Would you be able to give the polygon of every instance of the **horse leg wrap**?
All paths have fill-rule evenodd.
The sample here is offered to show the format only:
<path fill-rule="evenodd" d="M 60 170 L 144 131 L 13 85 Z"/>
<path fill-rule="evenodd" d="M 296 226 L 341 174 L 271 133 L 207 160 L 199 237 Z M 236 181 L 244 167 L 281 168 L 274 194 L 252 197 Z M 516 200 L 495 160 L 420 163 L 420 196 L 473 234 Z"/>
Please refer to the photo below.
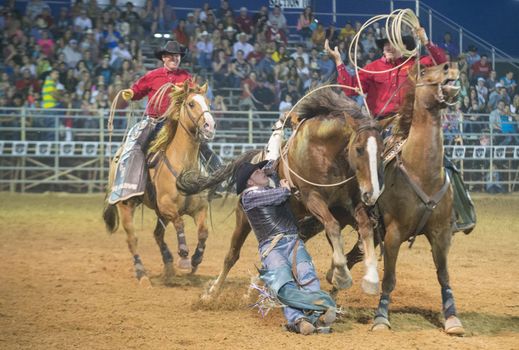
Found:
<path fill-rule="evenodd" d="M 454 298 L 452 292 L 452 291 L 449 286 L 445 287 L 442 287 L 441 291 L 442 297 L 443 312 L 444 314 L 445 319 L 447 319 L 452 316 L 457 314 L 455 306 Z"/>
<path fill-rule="evenodd" d="M 134 255 L 134 265 L 136 277 L 139 281 L 142 277 L 146 276 L 146 273 L 143 265 L 139 255 Z"/>
<path fill-rule="evenodd" d="M 173 257 L 167 245 L 165 244 L 160 248 L 163 261 L 164 264 L 172 263 L 173 261 Z"/>
<path fill-rule="evenodd" d="M 187 258 L 188 254 L 189 256 L 189 251 L 187 245 L 185 234 L 183 231 L 179 231 L 177 232 L 178 246 L 178 253 L 181 258 Z"/>
<path fill-rule="evenodd" d="M 202 261 L 205 248 L 205 240 L 201 240 L 198 244 L 196 249 L 191 259 L 191 263 L 192 267 L 197 267 L 201 262 Z"/>
<path fill-rule="evenodd" d="M 389 319 L 389 310 L 390 298 L 389 294 L 382 294 L 379 303 L 375 316 L 375 319 L 379 318 L 383 318 L 387 320 Z"/>

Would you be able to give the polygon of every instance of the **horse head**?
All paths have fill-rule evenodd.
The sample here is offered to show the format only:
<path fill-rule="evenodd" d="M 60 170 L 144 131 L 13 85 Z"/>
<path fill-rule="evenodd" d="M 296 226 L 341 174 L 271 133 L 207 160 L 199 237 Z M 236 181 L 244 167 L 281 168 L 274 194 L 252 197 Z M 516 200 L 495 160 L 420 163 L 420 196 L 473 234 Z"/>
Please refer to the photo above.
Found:
<path fill-rule="evenodd" d="M 206 96 L 207 88 L 207 84 L 200 86 L 195 85 L 190 81 L 185 81 L 183 85 L 177 86 L 173 86 L 172 96 L 184 96 L 180 108 L 180 112 L 178 118 L 179 125 L 183 128 L 196 140 L 200 142 L 206 142 L 212 140 L 215 134 L 215 121 L 209 109 L 210 103 Z"/>
<path fill-rule="evenodd" d="M 459 77 L 459 71 L 456 63 L 445 63 L 429 67 L 420 67 L 416 80 L 415 103 L 421 103 L 427 110 L 444 108 L 455 103 L 461 87 L 455 85 L 455 84 Z"/>
<path fill-rule="evenodd" d="M 367 118 L 357 119 L 345 114 L 347 124 L 352 128 L 354 132 L 350 140 L 348 148 L 348 158 L 350 165 L 355 172 L 361 195 L 361 200 L 367 205 L 373 206 L 382 192 L 383 184 L 383 165 L 381 159 L 383 149 L 383 145 L 380 128 L 375 121 Z"/>

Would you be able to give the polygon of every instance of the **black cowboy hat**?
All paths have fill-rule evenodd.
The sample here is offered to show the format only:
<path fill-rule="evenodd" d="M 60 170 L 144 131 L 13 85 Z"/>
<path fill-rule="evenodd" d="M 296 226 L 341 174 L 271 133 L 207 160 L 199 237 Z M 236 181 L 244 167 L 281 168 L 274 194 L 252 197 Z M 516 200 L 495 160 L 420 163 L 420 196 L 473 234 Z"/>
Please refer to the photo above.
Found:
<path fill-rule="evenodd" d="M 162 60 L 162 55 L 167 53 L 168 54 L 180 54 L 182 58 L 186 55 L 186 51 L 185 48 L 176 41 L 167 41 L 165 45 L 161 48 L 159 50 L 155 51 L 155 57 L 160 60 Z"/>
<path fill-rule="evenodd" d="M 254 171 L 258 169 L 262 169 L 268 162 L 267 160 L 261 162 L 253 164 L 248 162 L 242 164 L 237 168 L 235 176 L 236 182 L 236 192 L 238 195 L 242 192 L 247 188 L 247 182 Z"/>
<path fill-rule="evenodd" d="M 408 35 L 406 35 L 402 37 L 402 40 L 407 50 L 411 51 L 412 50 L 417 46 L 413 37 Z M 377 47 L 382 51 L 385 44 L 389 42 L 388 38 L 384 38 L 380 39 L 377 39 L 376 42 Z"/>

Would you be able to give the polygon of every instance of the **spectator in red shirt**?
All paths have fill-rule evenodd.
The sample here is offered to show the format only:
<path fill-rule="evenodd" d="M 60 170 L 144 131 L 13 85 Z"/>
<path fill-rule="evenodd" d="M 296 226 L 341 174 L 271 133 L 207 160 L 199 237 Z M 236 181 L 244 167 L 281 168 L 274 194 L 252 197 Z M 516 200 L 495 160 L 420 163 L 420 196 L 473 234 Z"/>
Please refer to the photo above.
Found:
<path fill-rule="evenodd" d="M 480 60 L 474 63 L 471 67 L 471 77 L 473 82 L 477 81 L 477 79 L 481 77 L 482 78 L 486 79 L 489 77 L 491 70 L 492 72 L 492 67 L 489 61 L 488 60 L 488 56 L 484 54 L 482 54 Z"/>
<path fill-rule="evenodd" d="M 241 7 L 240 10 L 240 15 L 236 18 L 235 22 L 239 28 L 241 32 L 245 32 L 247 34 L 252 34 L 254 27 L 254 25 L 251 17 L 248 15 L 248 11 L 246 7 Z"/>
<path fill-rule="evenodd" d="M 366 101 L 371 113 L 374 118 L 381 119 L 397 112 L 404 99 L 407 90 L 404 85 L 406 82 L 409 70 L 415 62 L 414 57 L 405 64 L 395 71 L 379 74 L 359 71 L 360 83 L 364 92 L 367 96 Z M 403 63 L 406 58 L 402 57 L 401 52 L 392 46 L 387 39 L 378 39 L 377 44 L 383 52 L 383 57 L 372 62 L 363 68 L 370 71 L 384 71 L 395 67 Z M 341 55 L 337 47 L 333 50 L 330 49 L 328 39 L 325 42 L 325 49 L 334 60 L 337 68 L 338 76 L 337 83 L 353 87 L 358 87 L 358 82 L 356 77 L 349 74 L 342 60 Z M 430 56 L 426 56 L 419 58 L 422 65 L 429 66 L 446 62 L 444 51 L 428 41 L 424 28 L 418 28 L 418 35 L 423 45 L 428 49 Z M 414 48 L 415 43 L 412 37 L 404 37 L 403 39 L 408 50 Z M 347 96 L 355 96 L 356 92 L 350 89 L 343 89 Z"/>
<path fill-rule="evenodd" d="M 37 40 L 37 45 L 41 47 L 41 51 L 44 55 L 48 57 L 52 57 L 54 53 L 55 43 L 53 39 L 49 37 L 49 34 L 47 30 L 42 30 L 41 33 L 41 38 Z"/>
<path fill-rule="evenodd" d="M 27 96 L 31 88 L 31 86 L 33 91 L 39 91 L 40 87 L 38 80 L 37 80 L 31 76 L 31 71 L 27 68 L 23 68 L 22 71 L 22 75 L 19 79 L 15 81 L 16 90 L 21 93 L 25 96 Z"/>
<path fill-rule="evenodd" d="M 175 36 L 177 42 L 186 47 L 189 45 L 189 39 L 187 35 L 184 30 L 185 25 L 185 21 L 184 19 L 180 19 L 177 26 L 173 32 Z"/>

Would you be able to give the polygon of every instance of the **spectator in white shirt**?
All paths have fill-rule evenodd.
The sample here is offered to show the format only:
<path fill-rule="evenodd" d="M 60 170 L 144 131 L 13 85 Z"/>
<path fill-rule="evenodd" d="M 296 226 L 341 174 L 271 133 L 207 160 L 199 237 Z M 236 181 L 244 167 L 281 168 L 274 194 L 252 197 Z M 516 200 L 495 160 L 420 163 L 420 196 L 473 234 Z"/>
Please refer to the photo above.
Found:
<path fill-rule="evenodd" d="M 128 49 L 127 49 L 125 44 L 123 41 L 119 41 L 118 46 L 111 50 L 110 66 L 114 69 L 117 70 L 121 67 L 124 60 L 132 60 L 132 56 Z"/>
<path fill-rule="evenodd" d="M 295 60 L 296 62 L 299 57 L 303 59 L 305 65 L 308 65 L 309 63 L 309 55 L 304 50 L 305 45 L 301 43 L 297 45 L 296 52 L 293 53 L 289 56 Z"/>
<path fill-rule="evenodd" d="M 276 23 L 277 24 L 277 28 L 285 33 L 287 33 L 287 22 L 286 18 L 282 12 L 281 13 L 281 8 L 279 5 L 275 5 L 272 11 L 269 15 L 268 17 L 268 21 L 272 24 Z"/>
<path fill-rule="evenodd" d="M 67 65 L 67 66 L 71 68 L 75 68 L 78 62 L 82 59 L 82 55 L 80 51 L 78 49 L 78 45 L 77 40 L 73 39 L 71 39 L 67 45 L 65 47 L 62 52 L 64 56 L 64 61 Z"/>
<path fill-rule="evenodd" d="M 241 32 L 238 36 L 238 40 L 233 46 L 233 56 L 236 57 L 239 50 L 243 51 L 244 55 L 244 57 L 247 57 L 251 51 L 252 52 L 254 48 L 251 44 L 247 42 L 248 38 L 247 34 L 243 32 Z"/>
<path fill-rule="evenodd" d="M 90 18 L 86 16 L 86 10 L 81 10 L 80 15 L 74 19 L 74 28 L 75 32 L 82 33 L 87 30 L 93 28 L 92 22 Z"/>
<path fill-rule="evenodd" d="M 211 69 L 212 57 L 214 47 L 211 41 L 210 42 L 210 37 L 207 31 L 203 31 L 200 35 L 200 38 L 197 43 L 196 46 L 198 52 L 197 57 L 198 63 L 202 69 L 209 70 Z"/>

